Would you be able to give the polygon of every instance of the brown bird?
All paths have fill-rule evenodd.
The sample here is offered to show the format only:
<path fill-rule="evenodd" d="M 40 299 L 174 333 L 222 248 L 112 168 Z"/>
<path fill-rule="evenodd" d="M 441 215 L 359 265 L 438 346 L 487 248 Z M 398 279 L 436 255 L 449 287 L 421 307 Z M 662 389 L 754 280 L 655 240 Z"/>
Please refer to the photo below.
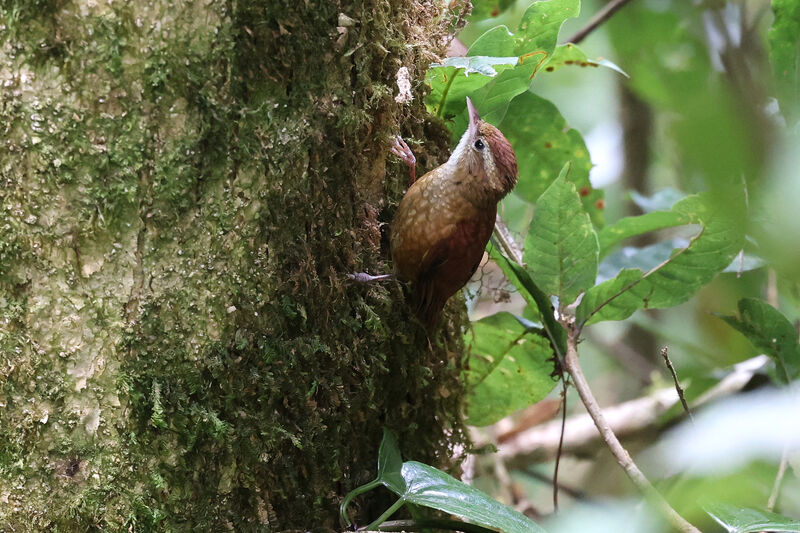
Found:
<path fill-rule="evenodd" d="M 498 202 L 509 193 L 516 183 L 518 171 L 516 156 L 510 143 L 496 127 L 482 120 L 468 97 L 469 125 L 448 161 L 415 181 L 415 158 L 406 144 L 398 137 L 392 151 L 411 167 L 412 183 L 401 202 L 391 224 L 391 251 L 397 274 L 412 283 L 412 303 L 421 319 L 430 328 L 434 327 L 447 300 L 468 282 L 477 269 L 493 230 Z"/>

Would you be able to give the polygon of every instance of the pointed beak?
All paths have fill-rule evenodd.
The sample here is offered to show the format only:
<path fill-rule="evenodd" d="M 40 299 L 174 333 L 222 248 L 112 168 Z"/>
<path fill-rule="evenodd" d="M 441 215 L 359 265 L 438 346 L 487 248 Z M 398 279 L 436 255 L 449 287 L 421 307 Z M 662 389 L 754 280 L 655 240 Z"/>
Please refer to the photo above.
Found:
<path fill-rule="evenodd" d="M 481 118 L 477 110 L 471 101 L 469 97 L 467 97 L 466 100 L 468 112 L 469 122 L 468 130 L 472 132 L 477 131 L 478 125 L 481 120 Z"/>

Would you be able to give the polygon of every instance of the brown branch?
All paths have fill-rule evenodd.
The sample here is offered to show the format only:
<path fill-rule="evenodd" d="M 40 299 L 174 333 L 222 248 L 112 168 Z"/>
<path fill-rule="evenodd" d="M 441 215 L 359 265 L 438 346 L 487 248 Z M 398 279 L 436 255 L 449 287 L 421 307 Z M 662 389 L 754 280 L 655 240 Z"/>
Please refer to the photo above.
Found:
<path fill-rule="evenodd" d="M 684 391 L 679 382 L 676 371 L 668 355 L 668 349 L 666 346 L 661 349 L 660 354 L 665 361 L 666 365 L 670 372 L 674 381 L 674 385 L 681 403 L 691 422 L 694 423 L 694 419 L 685 398 Z"/>
<path fill-rule="evenodd" d="M 499 453 L 510 467 L 523 469 L 532 462 L 542 462 L 551 460 L 555 457 L 559 445 L 561 421 L 547 418 L 536 424 L 523 424 L 522 428 L 505 429 L 506 425 L 511 423 L 510 419 L 505 419 L 496 425 L 501 436 L 495 441 L 487 441 L 477 438 L 475 444 L 479 447 L 492 442 L 496 443 Z M 657 389 L 646 396 L 603 408 L 603 415 L 616 436 L 630 435 L 659 425 L 660 417 L 680 400 L 674 387 Z M 742 390 L 757 372 L 761 371 L 770 361 L 767 356 L 762 355 L 734 365 L 733 371 L 691 404 L 690 408 L 695 410 L 702 405 L 734 394 Z M 590 415 L 583 413 L 568 417 L 564 434 L 564 453 L 582 456 L 593 452 L 600 437 Z M 547 404 L 547 413 L 555 413 L 555 409 Z M 559 404 L 560 400 L 549 400 L 553 404 Z"/>
<path fill-rule="evenodd" d="M 578 359 L 577 347 L 580 330 L 573 324 L 567 323 L 568 334 L 567 341 L 567 351 L 565 357 L 565 364 L 583 403 L 593 420 L 604 441 L 616 460 L 634 484 L 664 515 L 674 527 L 685 533 L 700 533 L 700 531 L 678 514 L 657 491 L 634 462 L 628 452 L 621 444 L 605 419 L 599 405 L 593 395 L 580 366 Z"/>
<path fill-rule="evenodd" d="M 580 30 L 564 42 L 578 44 L 587 36 L 599 26 L 611 17 L 617 11 L 631 0 L 611 0 L 599 11 L 592 18 L 585 27 Z"/>

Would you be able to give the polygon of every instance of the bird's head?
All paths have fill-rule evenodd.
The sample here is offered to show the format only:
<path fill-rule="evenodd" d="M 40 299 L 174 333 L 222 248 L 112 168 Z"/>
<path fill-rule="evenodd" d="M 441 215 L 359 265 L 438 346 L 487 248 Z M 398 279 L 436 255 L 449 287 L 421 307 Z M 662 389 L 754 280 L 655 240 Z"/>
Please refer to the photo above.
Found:
<path fill-rule="evenodd" d="M 474 177 L 474 184 L 482 189 L 490 200 L 496 202 L 503 198 L 514 186 L 517 180 L 518 168 L 515 153 L 510 143 L 496 127 L 482 120 L 477 110 L 469 98 L 466 99 L 469 118 L 469 125 L 451 156 L 449 162 L 462 172 L 467 171 L 470 177 Z"/>

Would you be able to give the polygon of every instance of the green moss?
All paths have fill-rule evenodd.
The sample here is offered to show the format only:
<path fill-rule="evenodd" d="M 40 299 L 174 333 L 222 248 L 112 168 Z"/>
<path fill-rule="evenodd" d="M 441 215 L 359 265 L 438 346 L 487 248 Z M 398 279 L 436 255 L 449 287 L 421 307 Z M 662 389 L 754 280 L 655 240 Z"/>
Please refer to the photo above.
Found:
<path fill-rule="evenodd" d="M 389 220 L 408 180 L 401 164 L 383 165 L 390 136 L 399 131 L 427 142 L 419 158 L 429 167 L 445 158 L 448 135 L 441 124 L 426 120 L 421 97 L 408 112 L 393 101 L 394 75 L 402 63 L 424 70 L 423 54 L 412 55 L 401 32 L 410 15 L 429 22 L 420 5 L 379 2 L 306 6 L 301 2 L 219 2 L 98 4 L 84 13 L 73 3 L 48 3 L 41 20 L 22 29 L 30 14 L 1 12 L 14 42 L 12 64 L 31 78 L 3 96 L 0 119 L 7 127 L 11 158 L 0 164 L 4 210 L 0 210 L 0 377 L 6 408 L 0 411 L 0 495 L 18 511 L 0 510 L 0 524 L 61 531 L 231 529 L 239 531 L 337 528 L 337 502 L 349 489 L 373 477 L 382 425 L 396 430 L 410 458 L 446 465 L 452 446 L 465 441 L 460 421 L 460 311 L 432 344 L 404 304 L 401 285 L 355 286 L 345 276 L 354 270 L 385 271 L 391 268 L 377 228 Z M 356 21 L 341 38 L 336 30 L 340 9 Z M 384 503 L 362 501 L 365 517 Z M 36 51 L 45 40 L 51 52 Z"/>

